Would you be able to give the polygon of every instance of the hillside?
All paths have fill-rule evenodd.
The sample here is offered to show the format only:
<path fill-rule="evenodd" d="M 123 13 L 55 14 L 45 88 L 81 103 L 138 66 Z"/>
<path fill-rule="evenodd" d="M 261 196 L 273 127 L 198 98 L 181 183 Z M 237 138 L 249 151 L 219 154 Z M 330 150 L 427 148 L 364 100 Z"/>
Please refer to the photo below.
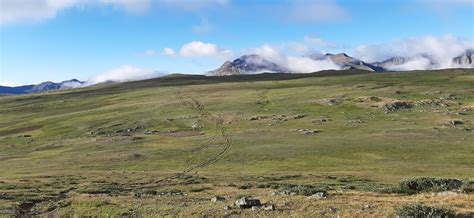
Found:
<path fill-rule="evenodd" d="M 0 97 L 0 215 L 36 214 L 133 216 L 239 214 L 244 216 L 258 213 L 251 210 L 223 209 L 240 196 L 251 196 L 276 206 L 276 210 L 257 212 L 262 215 L 351 216 L 390 216 L 401 203 L 422 202 L 438 206 L 450 206 L 457 214 L 474 214 L 474 195 L 467 193 L 448 195 L 425 193 L 412 194 L 389 192 L 400 180 L 416 177 L 435 177 L 463 179 L 474 179 L 474 130 L 474 69 L 453 69 L 434 71 L 418 71 L 402 73 L 376 73 L 360 70 L 325 71 L 311 74 L 266 74 L 217 77 L 181 75 L 117 84 L 104 84 L 90 87 L 27 95 Z M 323 200 L 310 199 L 301 195 L 272 194 L 288 187 L 324 190 L 329 195 Z M 210 199 L 216 195 L 229 197 L 222 202 L 211 203 Z"/>

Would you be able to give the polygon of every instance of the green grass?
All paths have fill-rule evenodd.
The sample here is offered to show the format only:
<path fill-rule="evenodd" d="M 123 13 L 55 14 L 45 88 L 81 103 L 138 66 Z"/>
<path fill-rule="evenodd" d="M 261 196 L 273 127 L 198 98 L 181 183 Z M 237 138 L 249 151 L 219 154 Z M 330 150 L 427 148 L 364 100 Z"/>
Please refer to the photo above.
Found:
<path fill-rule="evenodd" d="M 362 181 L 367 180 L 374 184 L 396 185 L 402 179 L 416 177 L 436 177 L 466 179 L 474 177 L 474 145 L 474 132 L 466 130 L 474 127 L 474 70 L 446 70 L 429 72 L 367 74 L 352 70 L 345 73 L 357 75 L 260 75 L 213 78 L 194 76 L 179 76 L 40 94 L 0 97 L 0 182 L 0 191 L 9 190 L 14 200 L 33 186 L 39 188 L 60 186 L 66 189 L 72 187 L 79 192 L 132 193 L 134 186 L 122 191 L 122 186 L 157 182 L 167 176 L 208 160 L 221 150 L 226 143 L 219 131 L 224 128 L 232 140 L 231 148 L 217 161 L 191 171 L 209 176 L 215 184 L 235 182 L 243 184 L 261 182 L 260 177 L 270 178 L 268 182 L 282 181 L 278 177 L 289 175 L 301 175 L 295 178 L 283 178 L 287 183 L 349 185 L 366 190 L 367 185 Z M 419 107 L 386 113 L 383 107 L 370 107 L 394 99 L 414 102 L 419 100 L 443 98 L 452 93 L 456 98 L 449 107 Z M 182 103 L 177 92 L 187 100 L 196 99 L 210 115 L 202 116 L 197 111 Z M 305 114 L 305 118 L 276 121 L 271 119 L 273 115 L 292 115 Z M 191 124 L 197 120 L 203 121 L 202 134 L 191 134 Z M 320 129 L 320 133 L 305 136 L 295 129 Z M 318 103 L 324 98 L 336 98 L 340 102 L 334 106 Z M 464 121 L 463 125 L 448 126 L 446 120 L 459 119 Z M 72 180 L 51 184 L 56 178 L 71 175 Z M 357 97 L 375 97 L 373 102 L 356 102 Z M 97 174 L 107 184 L 95 185 L 92 180 Z M 355 178 L 348 183 L 326 178 L 329 176 L 340 178 Z M 40 182 L 17 182 L 23 178 L 39 178 Z M 255 115 L 268 116 L 268 119 L 249 121 Z M 211 116 L 223 121 L 222 126 L 216 126 Z M 473 110 L 461 113 L 461 107 L 473 106 Z M 158 134 L 146 135 L 145 130 L 158 130 Z M 331 118 L 326 122 L 313 122 L 322 117 Z M 125 136 L 126 129 L 140 127 Z M 81 208 L 90 203 L 77 203 Z M 101 207 L 109 208 L 109 204 Z"/>

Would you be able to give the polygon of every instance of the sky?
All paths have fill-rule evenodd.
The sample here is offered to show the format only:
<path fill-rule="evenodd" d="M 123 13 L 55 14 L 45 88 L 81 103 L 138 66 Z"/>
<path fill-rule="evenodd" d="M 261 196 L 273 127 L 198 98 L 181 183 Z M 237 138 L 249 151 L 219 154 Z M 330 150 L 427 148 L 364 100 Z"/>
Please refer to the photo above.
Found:
<path fill-rule="evenodd" d="M 271 57 L 284 58 L 287 64 L 297 63 L 313 68 L 307 70 L 321 69 L 325 66 L 300 58 L 312 54 L 344 52 L 365 61 L 380 61 L 391 56 L 414 55 L 427 52 L 440 59 L 457 54 L 464 49 L 474 48 L 474 0 L 295 0 L 291 1 L 277 0 L 57 0 L 0 0 L 0 85 L 10 86 L 39 83 L 45 81 L 61 81 L 75 78 L 93 83 L 109 80 L 124 81 L 149 78 L 158 75 L 173 73 L 201 74 L 219 67 L 224 61 L 233 59 L 245 54 L 256 53 Z"/>

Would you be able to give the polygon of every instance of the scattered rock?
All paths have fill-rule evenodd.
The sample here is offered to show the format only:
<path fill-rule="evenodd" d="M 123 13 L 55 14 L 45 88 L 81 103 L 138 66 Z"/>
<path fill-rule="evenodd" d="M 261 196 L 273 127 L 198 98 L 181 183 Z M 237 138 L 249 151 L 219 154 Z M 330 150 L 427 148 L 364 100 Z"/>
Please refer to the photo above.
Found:
<path fill-rule="evenodd" d="M 241 198 L 235 202 L 235 206 L 241 209 L 252 208 L 253 206 L 257 206 L 260 207 L 262 205 L 259 199 L 243 197 Z"/>
<path fill-rule="evenodd" d="M 292 192 L 288 190 L 281 190 L 283 191 L 273 192 L 272 191 L 271 195 L 278 195 L 289 196 L 293 196 L 298 194 L 296 192 Z"/>
<path fill-rule="evenodd" d="M 202 129 L 203 127 L 202 123 L 200 121 L 196 121 L 192 123 L 191 127 L 193 131 L 194 131 L 198 129 Z"/>
<path fill-rule="evenodd" d="M 374 208 L 374 206 L 369 204 L 368 205 L 364 205 L 364 208 L 363 206 L 362 210 L 366 210 Z"/>
<path fill-rule="evenodd" d="M 441 91 L 427 91 L 420 94 L 427 95 L 437 95 L 441 94 Z"/>
<path fill-rule="evenodd" d="M 414 106 L 421 107 L 448 107 L 455 104 L 454 102 L 444 100 L 432 99 L 427 99 L 423 100 L 415 101 Z"/>
<path fill-rule="evenodd" d="M 388 103 L 387 102 L 384 106 L 385 111 L 395 111 L 404 109 L 408 109 L 412 108 L 412 104 L 406 101 L 398 100 Z"/>
<path fill-rule="evenodd" d="M 443 191 L 441 192 L 433 193 L 433 195 L 440 196 L 456 196 L 460 195 L 460 193 L 455 191 Z"/>
<path fill-rule="evenodd" d="M 474 106 L 465 106 L 461 108 L 461 111 L 464 112 L 468 112 L 474 110 Z"/>
<path fill-rule="evenodd" d="M 269 211 L 274 211 L 275 209 L 275 205 L 271 204 L 267 205 L 263 205 L 261 208 L 264 210 Z"/>
<path fill-rule="evenodd" d="M 310 122 L 314 123 L 322 123 L 332 121 L 332 119 L 323 117 L 324 118 L 321 118 L 315 119 Z"/>
<path fill-rule="evenodd" d="M 362 97 L 359 97 L 353 100 L 356 102 L 378 102 L 382 101 L 382 98 L 375 96 L 366 96 Z"/>
<path fill-rule="evenodd" d="M 144 134 L 149 135 L 151 135 L 159 133 L 159 131 L 155 130 L 148 130 L 144 131 Z"/>
<path fill-rule="evenodd" d="M 334 106 L 340 103 L 340 100 L 339 100 L 335 98 L 323 98 L 325 99 L 320 99 L 316 101 L 319 103 L 325 105 Z"/>
<path fill-rule="evenodd" d="M 297 114 L 299 115 L 294 115 L 290 118 L 295 119 L 300 119 L 306 117 L 306 115 L 304 114 Z"/>
<path fill-rule="evenodd" d="M 177 196 L 186 195 L 186 194 L 178 190 L 172 190 L 170 191 L 164 192 L 160 192 L 159 195 L 164 196 Z"/>
<path fill-rule="evenodd" d="M 453 126 L 457 125 L 461 125 L 465 123 L 461 120 L 448 120 L 447 123 L 449 125 Z"/>
<path fill-rule="evenodd" d="M 213 203 L 224 201 L 226 200 L 226 198 L 222 196 L 216 196 L 212 198 L 211 201 Z"/>
<path fill-rule="evenodd" d="M 327 195 L 327 193 L 323 191 L 319 192 L 317 192 L 312 195 L 307 197 L 309 199 L 314 199 L 318 200 L 322 199 L 326 199 Z"/>
<path fill-rule="evenodd" d="M 319 133 L 322 131 L 318 129 L 297 129 L 296 131 L 306 135 L 310 135 L 314 134 Z"/>
<path fill-rule="evenodd" d="M 455 94 L 451 93 L 449 93 L 447 94 L 444 96 L 439 98 L 441 99 L 450 100 L 457 100 L 458 98 Z"/>
<path fill-rule="evenodd" d="M 346 124 L 344 125 L 352 127 L 356 127 L 366 122 L 364 121 L 359 119 L 356 119 L 352 120 L 348 120 Z"/>
<path fill-rule="evenodd" d="M 259 120 L 266 119 L 269 117 L 267 116 L 260 116 L 256 115 L 258 116 L 253 116 L 250 118 L 248 119 L 251 121 Z"/>

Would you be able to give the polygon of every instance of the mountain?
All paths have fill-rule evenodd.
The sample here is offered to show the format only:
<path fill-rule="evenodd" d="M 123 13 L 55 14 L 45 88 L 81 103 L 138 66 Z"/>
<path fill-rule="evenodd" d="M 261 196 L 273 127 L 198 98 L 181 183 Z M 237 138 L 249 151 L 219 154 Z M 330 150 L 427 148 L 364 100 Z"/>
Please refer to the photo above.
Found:
<path fill-rule="evenodd" d="M 234 62 L 226 61 L 221 67 L 215 70 L 211 71 L 208 72 L 209 75 L 218 76 L 234 75 L 238 75 L 242 73 L 241 72 L 239 68 L 232 63 Z"/>
<path fill-rule="evenodd" d="M 474 50 L 470 49 L 468 51 L 467 49 L 464 53 L 459 56 L 453 58 L 453 64 L 455 64 L 465 66 L 469 66 L 474 67 L 474 61 L 473 63 L 474 57 Z"/>
<path fill-rule="evenodd" d="M 337 65 L 341 67 L 343 69 L 356 69 L 372 71 L 379 72 L 383 72 L 385 68 L 367 63 L 366 63 L 358 59 L 352 57 L 344 53 L 336 54 L 332 54 L 328 53 L 321 57 L 314 57 L 313 55 L 313 59 L 321 60 L 323 58 L 328 58 Z"/>
<path fill-rule="evenodd" d="M 288 71 L 285 68 L 278 65 L 277 64 L 267 60 L 259 55 L 251 54 L 253 55 L 245 55 L 232 61 L 226 61 L 222 66 L 215 70 L 207 72 L 209 75 L 218 76 L 231 75 L 246 74 L 262 72 L 284 72 Z"/>
<path fill-rule="evenodd" d="M 393 57 L 391 58 L 390 58 L 381 62 L 376 62 L 372 63 L 372 65 L 384 68 L 386 69 L 387 68 L 404 64 L 412 60 L 411 58 L 403 57 Z"/>
<path fill-rule="evenodd" d="M 71 79 L 73 80 L 68 80 L 60 82 L 61 83 L 56 83 L 49 81 L 45 82 L 35 85 L 30 85 L 20 86 L 14 87 L 0 86 L 0 94 L 4 95 L 7 94 L 27 94 L 32 93 L 45 92 L 57 90 L 71 88 L 75 88 L 80 87 L 85 85 L 85 82 L 77 80 L 78 79 Z"/>

